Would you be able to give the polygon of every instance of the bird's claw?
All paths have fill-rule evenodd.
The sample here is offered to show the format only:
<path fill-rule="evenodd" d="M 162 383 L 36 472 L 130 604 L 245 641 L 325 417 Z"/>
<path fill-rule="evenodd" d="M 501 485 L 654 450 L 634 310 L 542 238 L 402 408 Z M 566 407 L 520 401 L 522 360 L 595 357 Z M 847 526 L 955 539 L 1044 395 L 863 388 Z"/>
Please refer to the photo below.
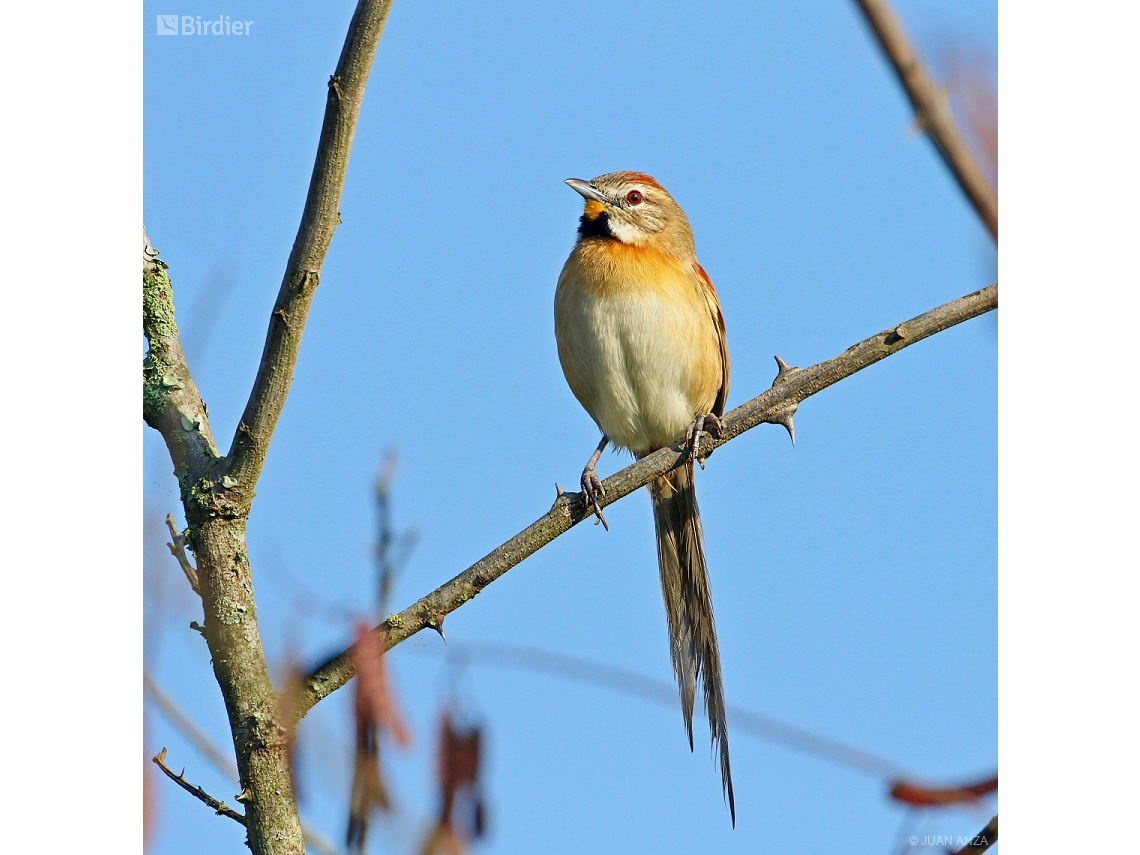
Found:
<path fill-rule="evenodd" d="M 592 509 L 596 517 L 595 526 L 600 522 L 608 532 L 608 524 L 603 516 L 599 499 L 605 497 L 605 490 L 592 464 L 584 469 L 580 481 L 585 504 L 587 510 Z"/>
<path fill-rule="evenodd" d="M 714 428 L 717 438 L 723 437 L 724 433 L 722 424 L 718 416 L 712 412 L 697 417 L 686 431 L 685 442 L 689 447 L 691 458 L 696 460 L 704 470 L 704 462 L 709 455 L 700 455 L 700 435 L 702 431 L 713 433 L 707 428 Z"/>

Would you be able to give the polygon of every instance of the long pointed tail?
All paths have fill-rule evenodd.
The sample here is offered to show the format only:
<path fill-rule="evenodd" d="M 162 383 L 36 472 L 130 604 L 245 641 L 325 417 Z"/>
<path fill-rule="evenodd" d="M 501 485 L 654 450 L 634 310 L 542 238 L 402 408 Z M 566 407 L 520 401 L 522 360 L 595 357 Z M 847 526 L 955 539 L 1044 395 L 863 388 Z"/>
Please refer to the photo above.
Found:
<path fill-rule="evenodd" d="M 662 593 L 668 619 L 672 665 L 679 687 L 684 719 L 691 750 L 693 746 L 692 720 L 697 680 L 702 682 L 713 746 L 719 745 L 719 762 L 723 787 L 735 826 L 735 809 L 731 776 L 722 675 L 703 542 L 703 535 L 695 493 L 692 461 L 649 484 L 653 505 Z"/>

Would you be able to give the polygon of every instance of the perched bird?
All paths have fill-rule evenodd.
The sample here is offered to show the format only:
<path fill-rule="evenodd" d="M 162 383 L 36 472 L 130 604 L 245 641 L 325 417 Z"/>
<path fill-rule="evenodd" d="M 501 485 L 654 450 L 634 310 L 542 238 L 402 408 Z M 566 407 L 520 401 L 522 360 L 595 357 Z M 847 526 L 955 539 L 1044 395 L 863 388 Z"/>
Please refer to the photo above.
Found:
<path fill-rule="evenodd" d="M 555 296 L 555 327 L 559 359 L 569 387 L 604 435 L 580 477 L 584 498 L 604 525 L 599 499 L 605 496 L 594 467 L 609 442 L 641 457 L 685 437 L 691 451 L 685 463 L 648 485 L 653 507 L 661 584 L 670 634 L 670 650 L 689 742 L 693 748 L 692 719 L 697 681 L 701 681 L 714 749 L 718 744 L 722 786 L 735 824 L 722 675 L 698 508 L 694 488 L 694 459 L 704 463 L 699 448 L 701 430 L 715 428 L 718 434 L 729 387 L 729 361 L 723 317 L 713 284 L 698 262 L 691 227 L 682 209 L 656 180 L 640 172 L 614 172 L 589 180 L 569 179 L 565 182 L 586 199 L 576 244 L 560 273 Z"/>

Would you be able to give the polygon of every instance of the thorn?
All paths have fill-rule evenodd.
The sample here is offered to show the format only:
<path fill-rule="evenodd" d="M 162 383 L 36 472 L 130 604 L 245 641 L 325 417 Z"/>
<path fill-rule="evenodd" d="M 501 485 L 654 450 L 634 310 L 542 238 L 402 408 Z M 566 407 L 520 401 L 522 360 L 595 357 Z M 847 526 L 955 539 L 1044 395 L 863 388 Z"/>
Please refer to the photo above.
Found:
<path fill-rule="evenodd" d="M 795 442 L 794 415 L 796 407 L 793 407 L 782 411 L 773 418 L 772 423 L 779 424 L 785 427 L 789 434 L 791 442 L 794 448 Z"/>
<path fill-rule="evenodd" d="M 447 640 L 444 633 L 443 620 L 435 621 L 436 620 L 429 621 L 428 626 L 437 632 L 445 644 L 447 644 Z"/>
<path fill-rule="evenodd" d="M 791 366 L 783 360 L 780 356 L 776 355 L 774 358 L 778 366 L 778 373 L 772 384 L 773 388 L 789 375 L 801 370 L 795 366 Z"/>
<path fill-rule="evenodd" d="M 241 793 L 235 796 L 235 800 L 239 802 L 244 803 L 252 800 L 252 791 L 248 788 L 244 788 Z"/>
<path fill-rule="evenodd" d="M 784 426 L 788 432 L 793 446 L 795 445 L 795 434 L 793 418 L 798 406 L 798 401 L 771 415 L 765 422 Z M 791 375 L 801 371 L 802 369 L 788 364 L 777 354 L 774 358 L 778 367 L 778 372 L 772 384 L 772 389 L 789 379 Z"/>
<path fill-rule="evenodd" d="M 555 485 L 556 489 L 556 497 L 554 502 L 551 507 L 551 511 L 552 510 L 558 507 L 559 503 L 566 495 L 565 491 L 561 487 L 556 481 Z"/>

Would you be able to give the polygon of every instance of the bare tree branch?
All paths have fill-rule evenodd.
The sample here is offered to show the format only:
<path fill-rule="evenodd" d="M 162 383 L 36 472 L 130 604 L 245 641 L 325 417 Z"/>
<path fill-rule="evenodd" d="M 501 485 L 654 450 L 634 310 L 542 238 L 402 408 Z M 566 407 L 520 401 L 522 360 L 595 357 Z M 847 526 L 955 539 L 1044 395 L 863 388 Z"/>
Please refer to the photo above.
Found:
<path fill-rule="evenodd" d="M 289 771 L 287 732 L 277 721 L 277 697 L 271 682 L 260 637 L 245 538 L 245 525 L 249 510 L 249 497 L 238 494 L 213 445 L 207 413 L 186 366 L 175 321 L 171 283 L 144 234 L 144 329 L 150 348 L 144 367 L 144 415 L 148 424 L 161 431 L 174 464 L 189 530 L 188 545 L 195 551 L 198 591 L 203 604 L 204 626 L 200 628 L 210 650 L 212 667 L 226 706 L 243 792 L 249 792 L 246 817 L 247 842 L 255 855 L 304 855 L 304 843 Z"/>
<path fill-rule="evenodd" d="M 998 238 L 998 202 L 996 193 L 977 163 L 961 135 L 951 109 L 947 93 L 933 82 L 911 46 L 902 25 L 887 0 L 856 0 L 887 58 L 892 65 L 914 110 L 917 123 L 928 136 L 996 243 Z"/>
<path fill-rule="evenodd" d="M 144 690 L 170 724 L 192 743 L 197 750 L 219 770 L 237 784 L 238 772 L 231 758 L 227 757 L 193 721 L 163 692 L 149 674 L 144 671 Z M 306 824 L 301 823 L 305 842 L 321 855 L 341 855 L 340 850 L 321 834 Z"/>
<path fill-rule="evenodd" d="M 144 233 L 144 331 L 151 349 L 144 364 L 144 416 L 148 424 L 161 432 L 175 466 L 189 530 L 189 542 L 197 561 L 197 579 L 205 615 L 204 630 L 215 675 L 227 708 L 243 792 L 247 794 L 247 843 L 256 855 L 304 855 L 304 844 L 289 767 L 289 728 L 282 725 L 260 638 L 245 532 L 254 490 L 274 430 L 290 386 L 304 324 L 326 253 L 339 218 L 339 205 L 350 149 L 367 79 L 390 6 L 390 0 L 359 0 L 335 72 L 329 81 L 324 122 L 304 211 L 270 322 L 259 371 L 227 457 L 221 460 L 214 444 L 205 406 L 190 376 L 178 335 L 170 281 Z"/>
<path fill-rule="evenodd" d="M 197 571 L 185 553 L 186 541 L 182 534 L 178 532 L 173 515 L 168 513 L 165 520 L 172 539 L 167 545 L 171 553 L 176 559 L 194 592 L 201 595 L 198 580 Z"/>
<path fill-rule="evenodd" d="M 359 0 L 335 72 L 329 79 L 325 116 L 303 215 L 271 317 L 258 373 L 230 449 L 230 475 L 238 484 L 238 490 L 251 495 L 264 463 L 268 447 L 290 387 L 307 315 L 333 234 L 340 221 L 339 208 L 354 132 L 369 75 L 392 0 Z"/>
<path fill-rule="evenodd" d="M 173 292 L 165 264 L 158 259 L 158 253 L 151 245 L 143 228 L 143 328 L 149 347 L 143 370 L 143 413 L 146 423 L 163 435 L 181 484 L 194 483 L 218 456 L 206 415 L 206 409 L 186 363 L 175 319 Z"/>
<path fill-rule="evenodd" d="M 998 288 L 996 284 L 946 304 L 864 340 L 835 357 L 805 369 L 787 367 L 779 358 L 780 370 L 772 388 L 721 417 L 723 436 L 703 438 L 700 446 L 705 454 L 761 423 L 779 423 L 792 430 L 792 416 L 800 402 L 844 378 L 923 339 L 998 307 Z M 560 493 L 550 511 L 472 566 L 376 628 L 384 651 L 428 627 L 442 632 L 444 617 L 470 600 L 494 580 L 588 516 L 581 493 Z M 683 441 L 649 455 L 604 480 L 603 506 L 613 503 L 681 464 L 688 452 Z M 307 675 L 305 690 L 298 698 L 297 717 L 303 716 L 313 705 L 349 681 L 355 673 L 351 651 L 340 652 Z"/>
<path fill-rule="evenodd" d="M 168 749 L 164 748 L 151 760 L 172 780 L 185 790 L 216 811 L 217 815 L 229 817 L 243 826 L 247 824 L 246 817 L 208 794 L 199 786 L 191 785 L 184 777 L 184 772 L 176 775 L 163 763 Z"/>
<path fill-rule="evenodd" d="M 979 855 L 989 849 L 998 839 L 998 818 L 996 814 L 980 833 L 973 838 L 970 843 L 958 850 L 954 855 Z"/>

